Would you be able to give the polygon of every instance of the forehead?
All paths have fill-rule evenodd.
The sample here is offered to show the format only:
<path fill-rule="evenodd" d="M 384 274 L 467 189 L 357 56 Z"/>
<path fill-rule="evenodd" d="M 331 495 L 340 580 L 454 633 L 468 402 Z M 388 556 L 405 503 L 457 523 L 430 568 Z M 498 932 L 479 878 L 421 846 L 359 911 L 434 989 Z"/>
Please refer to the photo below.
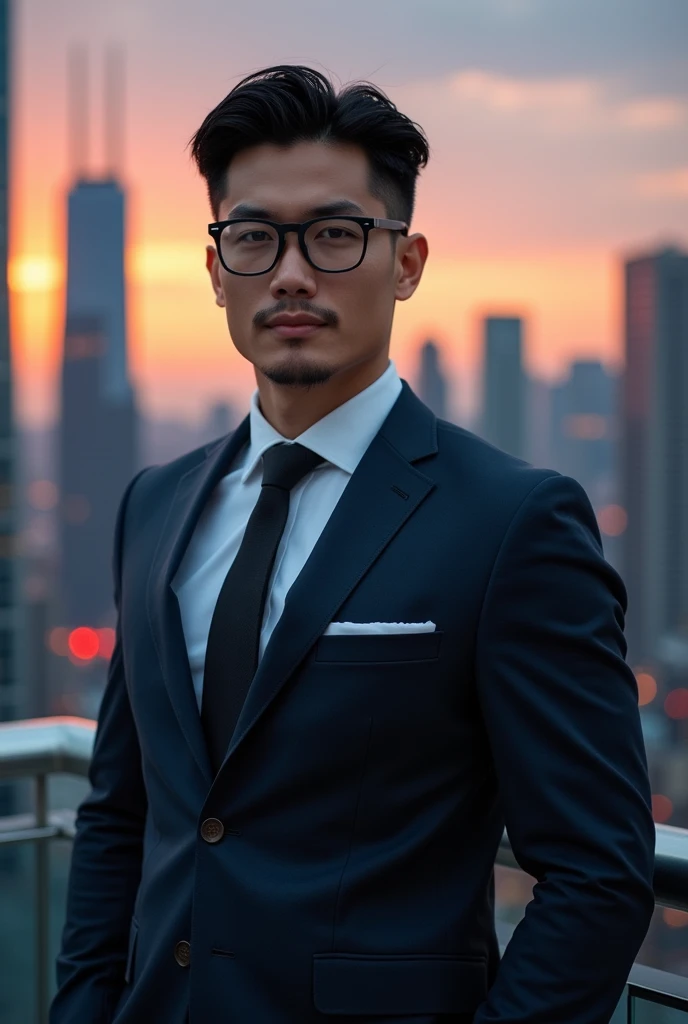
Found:
<path fill-rule="evenodd" d="M 241 151 L 232 161 L 228 170 L 226 194 L 220 205 L 220 217 L 232 216 L 237 206 L 258 208 L 264 211 L 263 215 L 282 219 L 315 216 L 314 210 L 335 200 L 348 201 L 352 206 L 347 212 L 356 213 L 355 204 L 363 214 L 385 216 L 385 208 L 381 201 L 372 197 L 368 189 L 369 166 L 364 150 L 352 144 L 340 143 L 329 144 L 309 141 L 287 146 L 266 143 Z"/>

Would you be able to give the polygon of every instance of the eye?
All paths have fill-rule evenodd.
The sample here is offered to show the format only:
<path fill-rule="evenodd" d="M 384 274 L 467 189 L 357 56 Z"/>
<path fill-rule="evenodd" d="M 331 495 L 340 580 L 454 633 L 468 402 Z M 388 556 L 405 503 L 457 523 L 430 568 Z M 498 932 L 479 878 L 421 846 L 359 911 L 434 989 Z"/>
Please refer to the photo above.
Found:
<path fill-rule="evenodd" d="M 324 232 L 335 232 L 335 236 L 331 236 L 333 240 L 339 240 L 345 237 L 355 237 L 353 233 L 344 228 L 340 227 L 334 227 L 333 226 L 322 229 L 321 234 Z"/>
<path fill-rule="evenodd" d="M 239 241 L 247 240 L 250 235 L 262 235 L 267 236 L 262 239 L 258 239 L 258 241 L 263 241 L 271 239 L 267 231 L 261 230 L 252 230 L 243 234 L 239 236 Z"/>

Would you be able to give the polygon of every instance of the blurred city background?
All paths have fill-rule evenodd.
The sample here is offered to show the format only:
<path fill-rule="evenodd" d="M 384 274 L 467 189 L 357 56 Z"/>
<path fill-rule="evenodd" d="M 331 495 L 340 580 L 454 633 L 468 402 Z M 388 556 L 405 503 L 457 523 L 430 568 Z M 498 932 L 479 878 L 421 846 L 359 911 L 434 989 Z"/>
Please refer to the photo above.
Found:
<path fill-rule="evenodd" d="M 235 352 L 205 275 L 207 199 L 185 145 L 206 114 L 245 74 L 272 63 L 308 63 L 342 83 L 367 77 L 426 130 L 432 157 L 420 179 L 413 228 L 429 237 L 430 257 L 417 294 L 397 307 L 391 353 L 400 373 L 437 415 L 473 430 L 508 452 L 579 479 L 595 508 L 607 559 L 620 571 L 628 589 L 628 660 L 634 670 L 651 773 L 655 822 L 688 828 L 688 56 L 688 5 L 682 0 L 423 0 L 350 0 L 346 7 L 315 0 L 228 5 L 215 0 L 120 0 L 116 5 L 93 0 L 0 0 L 0 257 L 8 269 L 0 284 L 0 721 L 56 715 L 96 717 L 114 641 L 111 556 L 115 512 L 124 486 L 141 467 L 166 461 L 228 432 L 244 417 L 255 382 L 251 366 Z M 22 1024 L 33 1012 L 34 849 L 12 845 L 0 850 L 0 1022 Z M 659 906 L 639 959 L 650 966 L 688 975 L 688 913 Z M 51 956 L 57 949 L 70 845 L 59 841 L 50 852 Z M 531 890 L 527 877 L 499 868 L 499 914 L 517 921 Z M 18 815 L 30 806 L 30 790 L 7 782 L 0 790 L 0 816 Z M 60 777 L 51 781 L 50 804 L 75 807 L 86 783 Z"/>

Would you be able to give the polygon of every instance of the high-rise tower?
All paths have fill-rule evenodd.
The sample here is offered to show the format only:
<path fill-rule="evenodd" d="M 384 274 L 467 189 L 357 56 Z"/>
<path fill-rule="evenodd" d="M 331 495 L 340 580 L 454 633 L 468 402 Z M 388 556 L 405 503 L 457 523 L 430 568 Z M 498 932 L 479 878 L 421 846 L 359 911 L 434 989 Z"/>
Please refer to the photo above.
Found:
<path fill-rule="evenodd" d="M 447 379 L 441 364 L 440 349 L 434 341 L 428 340 L 421 347 L 418 388 L 418 394 L 421 399 L 433 412 L 436 416 L 442 419 L 447 419 Z"/>
<path fill-rule="evenodd" d="M 567 379 L 552 389 L 553 468 L 578 480 L 585 489 L 596 510 L 612 500 L 614 489 L 614 481 L 616 442 L 617 380 L 599 360 L 574 360 L 570 365 Z"/>
<path fill-rule="evenodd" d="M 526 445 L 525 416 L 525 403 L 526 381 L 523 367 L 522 348 L 522 320 L 517 317 L 487 316 L 484 321 L 482 435 L 495 446 L 518 457 L 524 458 Z"/>
<path fill-rule="evenodd" d="M 676 633 L 688 634 L 688 253 L 668 248 L 629 259 L 625 265 L 625 343 L 626 365 L 622 389 L 621 430 L 621 498 L 627 514 L 622 570 L 628 593 L 627 631 L 630 656 L 637 660 L 655 659 L 664 639 Z"/>
<path fill-rule="evenodd" d="M 64 626 L 104 626 L 113 622 L 111 559 L 115 514 L 121 494 L 138 467 L 138 418 L 128 370 L 125 268 L 125 191 L 114 169 L 119 155 L 111 140 L 119 133 L 108 132 L 108 174 L 102 178 L 89 177 L 87 170 L 88 145 L 85 59 L 79 52 L 71 58 L 70 79 L 71 157 L 75 180 L 68 197 L 67 281 L 64 344 L 61 385 L 60 460 L 60 492 L 61 612 Z M 113 61 L 108 62 L 108 107 L 112 107 Z"/>

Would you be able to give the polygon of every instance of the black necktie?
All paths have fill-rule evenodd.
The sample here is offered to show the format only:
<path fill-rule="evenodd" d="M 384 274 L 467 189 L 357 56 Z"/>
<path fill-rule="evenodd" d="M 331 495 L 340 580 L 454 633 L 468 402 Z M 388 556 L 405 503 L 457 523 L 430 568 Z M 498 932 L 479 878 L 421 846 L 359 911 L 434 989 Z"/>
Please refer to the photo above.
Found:
<path fill-rule="evenodd" d="M 223 583 L 211 621 L 204 667 L 201 716 L 214 774 L 218 771 L 226 752 L 258 663 L 259 645 L 267 590 L 277 550 L 288 516 L 291 489 L 311 470 L 324 460 L 314 452 L 297 443 L 278 443 L 263 453 L 263 475 L 261 493 L 248 521 L 240 547 Z"/>

